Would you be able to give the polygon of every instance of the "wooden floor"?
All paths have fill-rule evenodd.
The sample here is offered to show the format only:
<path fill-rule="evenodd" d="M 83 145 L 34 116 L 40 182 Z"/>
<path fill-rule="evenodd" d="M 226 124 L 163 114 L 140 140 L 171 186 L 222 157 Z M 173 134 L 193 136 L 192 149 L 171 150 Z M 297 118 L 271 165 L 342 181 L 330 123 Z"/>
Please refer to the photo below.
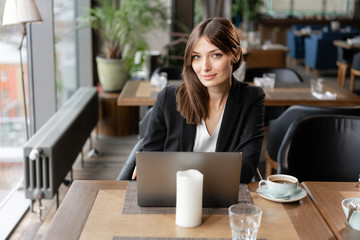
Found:
<path fill-rule="evenodd" d="M 84 167 L 81 166 L 80 155 L 73 166 L 73 179 L 83 180 L 87 179 L 100 180 L 116 179 L 133 146 L 134 146 L 137 141 L 137 136 L 132 136 L 115 138 L 113 137 L 109 138 L 103 137 L 98 138 L 94 135 L 92 139 L 94 147 L 102 154 L 98 157 L 87 157 L 89 146 L 89 141 L 84 147 Z M 42 214 L 42 222 L 38 215 L 29 211 L 25 214 L 22 220 L 13 232 L 9 239 L 17 239 L 26 240 L 41 239 L 50 223 L 56 211 L 56 198 L 52 200 L 43 200 L 42 205 L 46 207 Z M 62 184 L 59 190 L 59 200 L 60 204 L 68 190 L 69 187 Z M 34 211 L 38 209 L 38 203 L 34 203 Z M 67 178 L 70 179 L 70 173 Z"/>
<path fill-rule="evenodd" d="M 93 136 L 94 147 L 102 153 L 101 157 L 90 158 L 86 157 L 89 146 L 88 142 L 84 148 L 85 158 L 84 165 L 82 168 L 80 158 L 74 163 L 73 172 L 74 179 L 116 179 L 130 151 L 137 141 L 137 136 L 130 136 L 128 137 L 110 138 L 100 137 L 97 139 Z M 43 200 L 43 204 L 46 208 L 43 213 L 42 220 L 41 222 L 36 213 L 27 212 L 12 234 L 9 239 L 19 239 L 24 240 L 41 239 L 50 223 L 56 211 L 56 199 L 51 200 Z M 326 81 L 331 81 L 336 82 L 336 70 L 329 71 L 323 71 L 319 72 L 320 76 Z M 312 74 L 304 71 L 304 66 L 300 65 L 294 66 L 288 66 L 294 68 L 307 82 L 312 76 Z M 265 166 L 264 153 L 264 147 L 266 144 L 266 134 L 265 137 L 259 167 L 261 173 L 263 174 Z M 59 192 L 59 196 L 60 204 L 68 190 L 68 186 L 61 185 Z M 34 210 L 38 209 L 38 205 L 34 203 Z"/>

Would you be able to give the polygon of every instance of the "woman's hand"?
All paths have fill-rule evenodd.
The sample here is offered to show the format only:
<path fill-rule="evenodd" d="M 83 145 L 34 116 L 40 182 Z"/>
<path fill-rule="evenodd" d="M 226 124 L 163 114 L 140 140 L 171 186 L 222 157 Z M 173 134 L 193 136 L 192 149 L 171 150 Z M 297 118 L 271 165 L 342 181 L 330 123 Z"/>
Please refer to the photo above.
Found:
<path fill-rule="evenodd" d="M 132 180 L 135 180 L 137 176 L 137 171 L 136 166 L 135 166 L 132 176 Z"/>

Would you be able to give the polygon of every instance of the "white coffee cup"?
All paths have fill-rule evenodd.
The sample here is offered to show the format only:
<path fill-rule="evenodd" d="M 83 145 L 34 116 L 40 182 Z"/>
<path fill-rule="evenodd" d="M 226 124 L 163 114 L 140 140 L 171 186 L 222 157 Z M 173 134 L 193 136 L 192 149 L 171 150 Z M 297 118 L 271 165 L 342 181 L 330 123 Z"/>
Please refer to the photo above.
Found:
<path fill-rule="evenodd" d="M 261 180 L 259 183 L 259 193 L 269 193 L 279 197 L 289 196 L 293 194 L 294 194 L 297 189 L 298 185 L 298 179 L 295 177 L 289 175 L 281 174 L 276 174 L 268 176 L 267 180 Z"/>
<path fill-rule="evenodd" d="M 360 207 L 358 207 L 352 214 L 351 218 L 349 219 L 349 223 L 350 227 L 356 230 L 360 231 Z M 353 201 L 360 205 L 360 198 L 346 198 L 348 199 L 344 199 L 341 204 L 346 218 L 348 217 L 349 211 L 349 204 L 352 200 Z"/>

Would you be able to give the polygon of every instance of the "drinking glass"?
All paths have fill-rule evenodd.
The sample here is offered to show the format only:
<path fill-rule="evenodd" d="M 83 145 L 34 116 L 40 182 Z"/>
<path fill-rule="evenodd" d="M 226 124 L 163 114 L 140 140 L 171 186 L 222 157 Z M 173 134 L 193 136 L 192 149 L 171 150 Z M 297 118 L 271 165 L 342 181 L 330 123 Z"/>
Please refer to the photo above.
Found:
<path fill-rule="evenodd" d="M 258 230 L 260 226 L 262 214 L 262 209 L 257 206 L 249 204 L 245 204 L 239 203 L 241 204 L 235 204 L 229 207 L 229 214 L 230 224 L 232 232 L 232 240 L 256 240 Z"/>
<path fill-rule="evenodd" d="M 274 73 L 264 73 L 263 75 L 263 79 L 264 78 L 266 79 L 265 83 L 266 81 L 266 85 L 265 89 L 273 89 L 275 85 L 276 78 L 276 74 Z"/>
<path fill-rule="evenodd" d="M 321 79 L 311 79 L 310 82 L 311 92 L 314 93 L 322 94 L 323 92 L 323 81 L 325 80 Z"/>

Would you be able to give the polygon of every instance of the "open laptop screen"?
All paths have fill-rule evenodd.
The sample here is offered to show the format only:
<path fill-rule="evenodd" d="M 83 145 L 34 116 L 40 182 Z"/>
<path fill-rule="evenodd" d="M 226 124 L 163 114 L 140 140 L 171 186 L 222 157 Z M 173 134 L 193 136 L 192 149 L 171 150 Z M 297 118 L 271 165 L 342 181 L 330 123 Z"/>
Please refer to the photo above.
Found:
<path fill-rule="evenodd" d="M 197 169 L 204 175 L 203 186 L 203 207 L 228 207 L 232 204 L 237 203 L 240 180 L 242 158 L 242 154 L 238 152 L 136 152 L 137 176 L 137 184 L 138 206 L 165 207 L 172 207 L 176 206 L 176 175 L 177 171 L 182 171 L 190 169 Z"/>

